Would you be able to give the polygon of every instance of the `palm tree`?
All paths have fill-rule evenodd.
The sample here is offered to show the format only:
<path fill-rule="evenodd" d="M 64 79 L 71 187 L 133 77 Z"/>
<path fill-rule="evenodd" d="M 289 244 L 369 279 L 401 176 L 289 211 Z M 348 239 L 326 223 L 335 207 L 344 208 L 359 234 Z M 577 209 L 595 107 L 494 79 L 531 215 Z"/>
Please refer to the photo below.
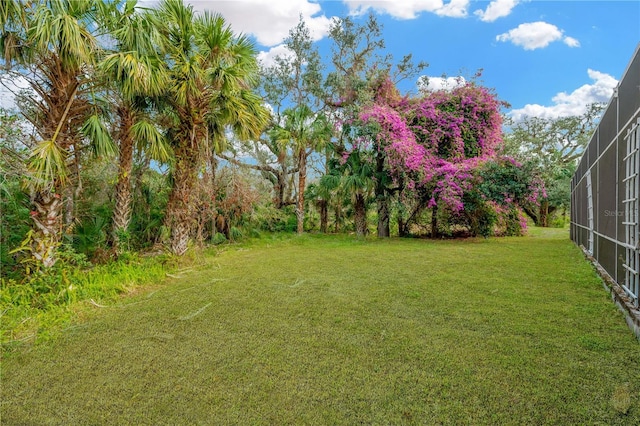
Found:
<path fill-rule="evenodd" d="M 297 233 L 301 235 L 304 231 L 304 193 L 306 188 L 307 164 L 308 157 L 324 145 L 329 142 L 332 134 L 332 128 L 325 115 L 314 113 L 307 105 L 302 104 L 295 108 L 288 109 L 283 113 L 284 123 L 273 130 L 274 138 L 281 143 L 292 144 L 298 170 L 298 189 L 296 209 L 297 223 Z"/>
<path fill-rule="evenodd" d="M 311 200 L 313 200 L 320 213 L 320 233 L 328 233 L 328 222 L 330 202 L 334 195 L 335 190 L 339 185 L 339 176 L 325 175 L 316 183 L 313 183 L 308 186 L 305 197 Z"/>
<path fill-rule="evenodd" d="M 6 55 L 7 51 L 5 46 L 9 46 L 16 42 L 20 42 L 20 38 L 14 30 L 19 29 L 20 26 L 23 25 L 26 17 L 25 13 L 26 11 L 23 3 L 19 0 L 3 0 L 0 4 L 0 24 L 2 27 L 2 50 Z M 11 58 L 4 58 L 9 60 Z"/>
<path fill-rule="evenodd" d="M 362 158 L 362 152 L 358 150 L 354 150 L 349 156 L 346 161 L 341 167 L 342 172 L 341 185 L 344 190 L 351 195 L 354 211 L 354 222 L 356 235 L 361 236 L 365 236 L 368 230 L 366 216 L 368 200 L 375 185 L 373 178 L 373 168 L 371 163 Z"/>
<path fill-rule="evenodd" d="M 104 25 L 108 28 L 115 43 L 114 49 L 106 55 L 98 66 L 103 75 L 115 115 L 116 127 L 114 134 L 118 149 L 118 172 L 115 190 L 115 203 L 113 217 L 112 237 L 114 250 L 118 254 L 121 237 L 127 232 L 131 220 L 132 208 L 132 192 L 131 177 L 133 169 L 134 150 L 145 151 L 154 159 L 161 162 L 167 162 L 170 157 L 170 150 L 162 135 L 150 117 L 148 98 L 160 95 L 165 88 L 168 81 L 166 77 L 165 67 L 156 54 L 153 42 L 154 29 L 147 14 L 140 13 L 136 8 L 137 0 L 129 0 L 119 8 L 117 4 L 103 4 L 102 16 Z"/>
<path fill-rule="evenodd" d="M 179 256 L 187 251 L 191 225 L 191 191 L 196 181 L 203 154 L 223 147 L 226 131 L 231 130 L 241 139 L 257 138 L 268 122 L 269 114 L 259 98 L 252 90 L 257 82 L 258 70 L 254 45 L 244 36 L 236 36 L 220 15 L 206 12 L 196 16 L 192 6 L 185 6 L 181 0 L 165 0 L 159 5 L 154 16 L 154 22 L 160 33 L 160 53 L 166 62 L 169 82 L 161 98 L 165 108 L 165 120 L 168 130 L 168 139 L 173 148 L 174 160 L 172 171 L 173 186 L 169 198 L 164 225 L 171 231 L 171 251 Z"/>
<path fill-rule="evenodd" d="M 12 72 L 29 83 L 33 94 L 23 99 L 21 111 L 34 128 L 33 148 L 28 163 L 27 185 L 31 192 L 33 228 L 31 235 L 31 251 L 34 258 L 44 267 L 51 267 L 56 261 L 55 252 L 63 232 L 62 212 L 66 201 L 67 209 L 67 224 L 71 224 L 73 217 L 73 198 L 77 195 L 73 190 L 78 184 L 80 157 L 86 146 L 87 135 L 94 142 L 93 149 L 96 154 L 109 153 L 113 147 L 104 128 L 92 115 L 95 110 L 91 101 L 95 86 L 92 70 L 99 52 L 95 32 L 95 4 L 91 2 L 75 2 L 60 0 L 49 0 L 37 3 L 15 0 L 2 3 L 2 46 L 4 54 L 5 67 L 16 65 Z"/>

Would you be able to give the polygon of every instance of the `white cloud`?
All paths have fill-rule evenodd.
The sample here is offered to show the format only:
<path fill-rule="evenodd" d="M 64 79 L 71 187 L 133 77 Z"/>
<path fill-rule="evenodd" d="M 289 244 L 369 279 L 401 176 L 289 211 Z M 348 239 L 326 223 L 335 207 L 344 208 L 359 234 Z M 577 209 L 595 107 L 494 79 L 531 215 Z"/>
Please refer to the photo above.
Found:
<path fill-rule="evenodd" d="M 276 64 L 275 59 L 277 57 L 290 57 L 294 54 L 283 44 L 281 44 L 274 47 L 267 51 L 262 51 L 256 56 L 260 64 L 265 67 L 269 67 Z"/>
<path fill-rule="evenodd" d="M 450 0 L 450 3 L 444 3 L 442 7 L 438 8 L 435 12 L 437 15 L 441 16 L 458 18 L 462 18 L 467 16 L 468 8 L 469 4 L 469 0 Z"/>
<path fill-rule="evenodd" d="M 11 109 L 16 108 L 15 95 L 24 90 L 30 90 L 30 86 L 28 82 L 24 77 L 15 75 L 1 74 L 0 77 L 0 107 L 7 109 Z"/>
<path fill-rule="evenodd" d="M 462 86 L 466 84 L 466 80 L 463 76 L 451 77 L 441 77 L 421 76 L 417 82 L 418 89 L 421 91 L 435 91 L 444 90 L 449 91 L 458 87 Z"/>
<path fill-rule="evenodd" d="M 576 89 L 572 93 L 561 92 L 555 95 L 552 99 L 553 105 L 547 106 L 536 104 L 527 104 L 522 108 L 513 110 L 508 114 L 517 121 L 522 119 L 525 116 L 529 116 L 545 118 L 554 118 L 580 115 L 586 112 L 586 107 L 590 104 L 598 102 L 608 102 L 612 95 L 618 83 L 616 79 L 610 75 L 590 69 L 587 71 L 589 78 L 594 82 L 591 84 L 586 84 Z"/>
<path fill-rule="evenodd" d="M 207 9 L 222 14 L 232 26 L 234 31 L 253 34 L 259 43 L 268 46 L 273 46 L 281 43 L 288 35 L 289 30 L 296 26 L 299 21 L 301 14 L 310 30 L 313 40 L 319 40 L 327 34 L 332 20 L 324 15 L 319 15 L 322 7 L 317 3 L 313 3 L 307 0 L 241 0 L 227 1 L 189 0 L 196 10 L 203 10 Z"/>
<path fill-rule="evenodd" d="M 440 16 L 453 17 L 466 17 L 469 3 L 469 0 L 451 0 L 446 3 L 442 0 L 405 0 L 401 1 L 371 0 L 342 0 L 349 8 L 351 14 L 357 16 L 363 15 L 371 9 L 379 13 L 386 14 L 398 19 L 415 19 L 420 13 L 425 12 L 434 13 Z"/>
<path fill-rule="evenodd" d="M 572 37 L 568 37 L 568 36 L 563 39 L 563 42 L 569 46 L 570 47 L 579 47 L 580 45 L 579 41 L 576 39 Z"/>
<path fill-rule="evenodd" d="M 579 41 L 569 36 L 563 36 L 563 31 L 554 25 L 541 21 L 521 24 L 516 28 L 512 29 L 506 33 L 501 34 L 496 37 L 496 40 L 504 42 L 510 41 L 517 46 L 521 46 L 526 50 L 533 50 L 546 47 L 553 42 L 561 40 L 570 47 L 579 47 Z"/>
<path fill-rule="evenodd" d="M 321 7 L 318 3 L 306 0 L 185 0 L 185 3 L 191 4 L 197 12 L 207 10 L 220 13 L 231 26 L 235 32 L 254 35 L 259 44 L 267 46 L 274 46 L 280 44 L 288 35 L 289 30 L 297 25 L 301 15 L 306 23 L 314 40 L 318 40 L 327 35 L 332 20 L 321 13 Z M 158 4 L 160 0 L 140 0 L 140 6 L 152 7 Z"/>
<path fill-rule="evenodd" d="M 508 16 L 511 12 L 514 7 L 518 4 L 520 0 L 493 0 L 488 6 L 485 11 L 477 10 L 473 13 L 476 15 L 484 22 L 493 22 L 499 18 Z"/>

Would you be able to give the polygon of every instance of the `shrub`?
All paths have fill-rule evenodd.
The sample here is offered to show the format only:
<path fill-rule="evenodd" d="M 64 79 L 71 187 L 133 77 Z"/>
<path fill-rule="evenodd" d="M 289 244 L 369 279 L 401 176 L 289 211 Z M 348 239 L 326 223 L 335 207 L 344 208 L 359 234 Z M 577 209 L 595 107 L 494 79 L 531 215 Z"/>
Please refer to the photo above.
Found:
<path fill-rule="evenodd" d="M 0 263 L 2 266 L 0 269 L 0 276 L 7 278 L 10 277 L 17 278 L 17 275 L 22 268 L 19 263 L 19 257 L 10 251 L 21 244 L 30 228 L 30 218 L 28 204 L 28 198 L 24 192 L 20 189 L 19 181 L 15 179 L 13 180 L 4 180 L 0 181 L 0 202 L 1 206 L 0 210 L 1 214 L 0 221 Z"/>
<path fill-rule="evenodd" d="M 0 282 L 0 310 L 3 314 L 0 323 L 0 342 L 5 346 L 20 340 L 33 339 L 48 336 L 61 326 L 68 323 L 77 310 L 73 308 L 81 301 L 92 300 L 104 303 L 114 300 L 120 294 L 142 284 L 158 283 L 171 267 L 166 256 L 140 258 L 137 254 L 129 253 L 122 255 L 118 261 L 96 266 L 88 262 L 86 256 L 75 252 L 70 245 L 64 244 L 58 250 L 59 259 L 53 267 L 45 269 L 26 268 L 28 272 L 21 281 L 2 278 Z"/>
<path fill-rule="evenodd" d="M 243 236 L 243 232 L 237 227 L 231 227 L 230 232 L 230 236 L 233 241 L 235 241 L 241 239 Z"/>
<path fill-rule="evenodd" d="M 227 242 L 227 239 L 223 233 L 217 232 L 217 234 L 216 232 L 211 240 L 211 243 L 215 245 L 221 244 Z"/>
<path fill-rule="evenodd" d="M 258 205 L 251 213 L 250 221 L 254 226 L 257 229 L 270 232 L 295 232 L 297 225 L 297 221 L 293 206 L 287 206 L 281 209 L 278 209 L 273 206 L 262 206 Z"/>

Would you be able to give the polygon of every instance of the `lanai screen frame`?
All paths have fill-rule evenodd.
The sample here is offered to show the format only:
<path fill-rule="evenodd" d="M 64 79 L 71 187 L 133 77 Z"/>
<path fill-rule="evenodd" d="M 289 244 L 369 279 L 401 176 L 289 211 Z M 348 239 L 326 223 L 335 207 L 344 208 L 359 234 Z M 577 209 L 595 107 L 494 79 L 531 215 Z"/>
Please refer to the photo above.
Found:
<path fill-rule="evenodd" d="M 583 154 L 576 172 L 571 180 L 571 215 L 570 234 L 573 241 L 586 249 L 613 280 L 628 291 L 628 262 L 629 250 L 636 255 L 640 247 L 637 235 L 634 241 L 634 247 L 627 243 L 627 222 L 629 218 L 628 205 L 627 147 L 633 132 L 640 137 L 640 42 L 631 60 L 604 112 L 599 124 Z M 634 303 L 638 307 L 638 290 L 636 284 Z M 638 202 L 636 201 L 635 222 L 638 222 Z"/>

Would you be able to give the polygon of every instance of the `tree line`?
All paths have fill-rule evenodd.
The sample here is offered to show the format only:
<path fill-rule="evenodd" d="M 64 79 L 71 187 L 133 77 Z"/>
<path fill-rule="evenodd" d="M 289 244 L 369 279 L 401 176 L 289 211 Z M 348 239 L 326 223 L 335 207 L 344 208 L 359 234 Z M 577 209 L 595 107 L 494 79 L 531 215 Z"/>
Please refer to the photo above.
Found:
<path fill-rule="evenodd" d="M 17 269 L 20 260 L 37 269 L 52 267 L 69 247 L 96 260 L 115 258 L 128 251 L 159 245 L 181 256 L 193 242 L 221 242 L 255 230 L 294 230 L 300 234 L 316 226 L 321 232 L 351 231 L 366 236 L 374 219 L 377 236 L 422 234 L 441 235 L 521 235 L 528 215 L 539 225 L 549 225 L 551 215 L 569 205 L 566 185 L 599 111 L 595 106 L 582 117 L 554 120 L 529 119 L 511 125 L 511 131 L 503 135 L 502 101 L 475 78 L 452 89 L 403 94 L 398 88 L 403 80 L 416 79 L 428 65 L 407 55 L 397 60 L 386 53 L 381 27 L 372 14 L 360 24 L 349 17 L 334 20 L 330 29 L 331 55 L 323 59 L 302 18 L 285 41 L 288 52 L 269 66 L 258 64 L 256 47 L 247 36 L 235 33 L 220 14 L 196 12 L 181 0 L 164 0 L 152 10 L 138 7 L 135 0 L 89 2 L 8 0 L 0 2 L 3 85 L 15 91 L 17 109 L 0 113 L 3 275 Z"/>

